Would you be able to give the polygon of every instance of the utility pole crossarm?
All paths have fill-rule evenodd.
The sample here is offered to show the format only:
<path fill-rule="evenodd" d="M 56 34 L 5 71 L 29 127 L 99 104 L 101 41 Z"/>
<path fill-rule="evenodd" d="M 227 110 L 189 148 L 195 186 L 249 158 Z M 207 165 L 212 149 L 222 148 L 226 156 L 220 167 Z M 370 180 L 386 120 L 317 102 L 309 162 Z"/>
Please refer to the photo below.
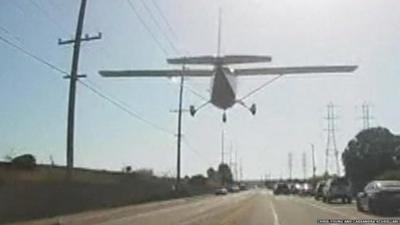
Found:
<path fill-rule="evenodd" d="M 99 31 L 97 35 L 94 35 L 90 36 L 89 34 L 85 34 L 85 36 L 80 38 L 79 41 L 81 42 L 85 41 L 98 40 L 102 38 L 102 33 L 100 32 Z M 60 37 L 58 40 L 58 44 L 61 45 L 72 44 L 76 42 L 76 39 L 74 39 L 62 40 Z"/>

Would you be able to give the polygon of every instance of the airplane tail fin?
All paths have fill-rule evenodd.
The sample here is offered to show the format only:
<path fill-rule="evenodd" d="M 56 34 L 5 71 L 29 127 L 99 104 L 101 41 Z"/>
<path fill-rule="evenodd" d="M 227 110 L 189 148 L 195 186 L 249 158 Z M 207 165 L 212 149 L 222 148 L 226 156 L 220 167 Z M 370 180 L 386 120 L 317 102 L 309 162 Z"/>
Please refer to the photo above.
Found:
<path fill-rule="evenodd" d="M 189 57 L 171 58 L 166 60 L 170 64 L 178 64 L 183 65 L 187 64 L 206 65 L 222 65 L 237 64 L 254 63 L 269 62 L 273 59 L 269 56 L 253 55 L 229 55 L 221 56 L 221 49 L 222 15 L 222 9 L 219 7 L 218 24 L 217 50 L 217 56 L 208 55 Z"/>

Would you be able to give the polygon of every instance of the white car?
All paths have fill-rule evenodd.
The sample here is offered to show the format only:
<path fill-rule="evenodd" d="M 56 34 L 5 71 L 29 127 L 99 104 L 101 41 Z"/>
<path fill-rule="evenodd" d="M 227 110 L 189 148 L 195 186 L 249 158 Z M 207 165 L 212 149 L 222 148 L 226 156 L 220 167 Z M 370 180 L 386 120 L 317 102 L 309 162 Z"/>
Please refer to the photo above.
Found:
<path fill-rule="evenodd" d="M 216 195 L 226 195 L 228 192 L 226 188 L 223 187 L 221 188 L 216 189 L 215 194 Z"/>

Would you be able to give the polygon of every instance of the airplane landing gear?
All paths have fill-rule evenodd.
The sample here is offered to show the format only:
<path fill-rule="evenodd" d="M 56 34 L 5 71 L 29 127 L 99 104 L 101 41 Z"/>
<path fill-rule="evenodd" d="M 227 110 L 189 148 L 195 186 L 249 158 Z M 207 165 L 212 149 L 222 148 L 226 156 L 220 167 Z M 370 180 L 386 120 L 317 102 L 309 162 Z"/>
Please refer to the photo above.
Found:
<path fill-rule="evenodd" d="M 190 113 L 191 116 L 194 117 L 197 111 L 193 105 L 191 105 L 189 109 Z"/>
<path fill-rule="evenodd" d="M 239 100 L 240 101 L 236 101 L 245 108 L 249 110 L 253 116 L 254 115 L 255 115 L 257 110 L 256 109 L 256 104 L 252 104 L 251 107 L 248 107 L 244 102 Z"/>
<path fill-rule="evenodd" d="M 250 108 L 251 109 L 249 109 L 253 116 L 254 115 L 256 114 L 256 104 L 252 104 Z"/>
<path fill-rule="evenodd" d="M 225 124 L 227 120 L 226 112 L 224 112 L 222 116 L 222 120 Z"/>

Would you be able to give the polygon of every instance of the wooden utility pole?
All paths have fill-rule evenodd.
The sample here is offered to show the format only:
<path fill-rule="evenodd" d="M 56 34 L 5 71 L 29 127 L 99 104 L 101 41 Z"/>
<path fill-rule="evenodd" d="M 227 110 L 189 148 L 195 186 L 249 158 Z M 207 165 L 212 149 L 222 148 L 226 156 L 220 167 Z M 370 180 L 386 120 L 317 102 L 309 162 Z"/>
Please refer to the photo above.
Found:
<path fill-rule="evenodd" d="M 88 41 L 102 38 L 101 37 L 101 33 L 95 36 L 90 36 L 86 34 L 85 37 L 82 37 L 82 33 L 83 29 L 84 19 L 87 0 L 81 0 L 81 3 L 78 18 L 77 26 L 75 35 L 75 39 L 71 40 L 63 40 L 59 39 L 58 42 L 59 45 L 74 44 L 73 49 L 73 53 L 71 71 L 70 76 L 66 76 L 65 78 L 70 79 L 69 94 L 68 110 L 67 133 L 67 155 L 66 153 L 68 174 L 70 175 L 72 171 L 74 164 L 74 132 L 75 110 L 76 86 L 77 79 L 85 76 L 78 75 L 78 68 L 79 60 L 80 46 L 82 41 Z"/>
<path fill-rule="evenodd" d="M 178 126 L 177 145 L 177 163 L 176 186 L 177 190 L 179 188 L 181 175 L 180 176 L 181 170 L 181 147 L 182 125 L 182 111 L 183 97 L 184 77 L 185 66 L 183 66 L 182 69 L 181 77 L 180 78 L 180 85 L 179 100 L 178 119 Z"/>
<path fill-rule="evenodd" d="M 221 134 L 221 164 L 224 164 L 224 156 L 225 154 L 224 147 L 225 149 L 224 144 L 224 135 L 225 137 L 224 133 L 224 129 L 222 129 Z"/>

